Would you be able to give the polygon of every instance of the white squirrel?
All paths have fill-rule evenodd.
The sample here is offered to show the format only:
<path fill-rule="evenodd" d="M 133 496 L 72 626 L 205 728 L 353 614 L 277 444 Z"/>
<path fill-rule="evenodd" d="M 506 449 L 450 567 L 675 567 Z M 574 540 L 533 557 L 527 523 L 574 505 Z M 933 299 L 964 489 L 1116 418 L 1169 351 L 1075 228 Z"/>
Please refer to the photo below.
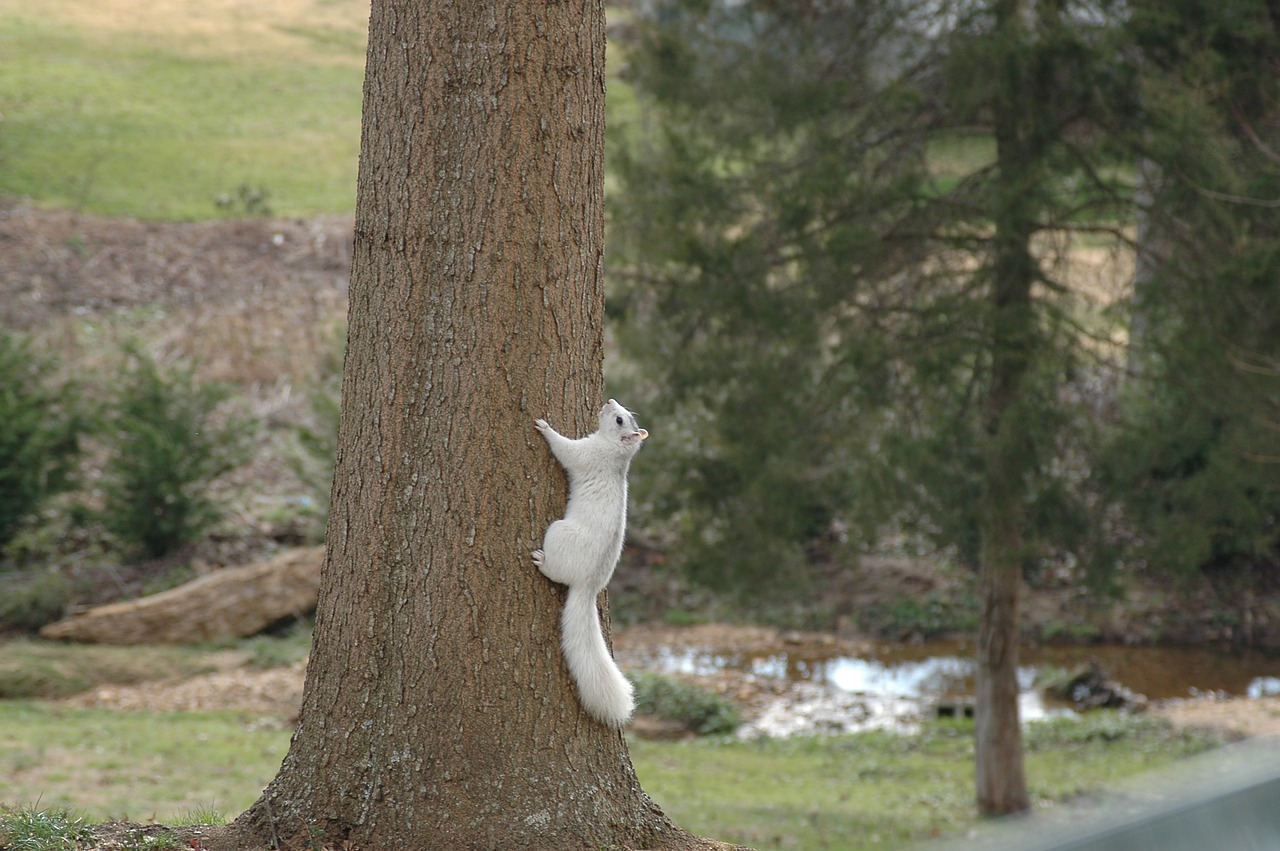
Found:
<path fill-rule="evenodd" d="M 532 552 L 533 562 L 546 577 L 569 588 L 561 619 L 561 648 L 585 709 L 603 723 L 617 728 L 626 724 L 634 709 L 633 688 L 610 656 L 604 639 L 595 601 L 610 580 L 620 556 L 624 540 L 627 499 L 627 473 L 631 460 L 649 434 L 637 425 L 635 416 L 611 398 L 600 411 L 598 431 L 574 440 L 557 433 L 543 418 L 534 422 L 567 474 L 570 493 L 564 518 L 550 523 L 541 548 Z"/>

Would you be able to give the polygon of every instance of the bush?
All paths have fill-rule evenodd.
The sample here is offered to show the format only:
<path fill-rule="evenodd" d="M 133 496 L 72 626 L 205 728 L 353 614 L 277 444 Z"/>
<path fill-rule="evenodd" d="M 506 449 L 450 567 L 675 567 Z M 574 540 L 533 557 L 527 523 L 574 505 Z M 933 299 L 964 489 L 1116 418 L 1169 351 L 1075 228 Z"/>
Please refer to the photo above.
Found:
<path fill-rule="evenodd" d="M 79 452 L 78 437 L 82 427 L 70 384 L 51 382 L 54 362 L 36 354 L 25 339 L 0 331 L 0 552 L 13 539 L 25 519 L 36 512 L 47 497 L 68 487 Z"/>
<path fill-rule="evenodd" d="M 328 354 L 324 357 L 307 391 L 310 407 L 309 422 L 295 426 L 296 449 L 287 458 L 290 467 L 301 483 L 311 490 L 310 507 L 320 526 L 319 540 L 322 541 L 329 511 L 338 439 L 338 429 L 341 405 L 342 368 L 345 345 L 345 328 L 338 328 L 333 335 L 333 343 Z"/>
<path fill-rule="evenodd" d="M 219 421 L 216 412 L 229 393 L 223 384 L 197 383 L 191 370 L 180 367 L 163 373 L 152 359 L 132 349 L 117 399 L 107 415 L 106 436 L 113 452 L 105 468 L 103 524 L 120 543 L 146 557 L 160 557 L 193 540 L 220 518 L 223 509 L 209 494 L 210 483 L 245 460 L 252 423 L 234 417 Z"/>
<path fill-rule="evenodd" d="M 689 729 L 701 735 L 730 733 L 740 725 L 740 718 L 736 706 L 725 698 L 702 689 L 670 678 L 648 673 L 634 673 L 628 676 L 635 687 L 636 706 L 639 713 L 681 722 Z"/>
<path fill-rule="evenodd" d="M 53 571 L 43 570 L 28 574 L 11 574 L 0 577 L 0 627 L 29 631 L 33 631 L 62 617 L 72 596 L 72 586 L 65 577 Z"/>
<path fill-rule="evenodd" d="M 973 591 L 965 589 L 961 591 L 933 592 L 914 597 L 902 597 L 868 605 L 858 613 L 858 624 L 861 629 L 873 635 L 897 638 L 916 636 L 927 638 L 949 633 L 975 632 L 978 626 L 978 603 Z"/>
<path fill-rule="evenodd" d="M 290 666 L 307 658 L 310 652 L 313 622 L 301 620 L 294 620 L 286 626 L 273 629 L 241 641 L 238 646 L 249 655 L 248 666 L 255 669 L 266 669 Z"/>

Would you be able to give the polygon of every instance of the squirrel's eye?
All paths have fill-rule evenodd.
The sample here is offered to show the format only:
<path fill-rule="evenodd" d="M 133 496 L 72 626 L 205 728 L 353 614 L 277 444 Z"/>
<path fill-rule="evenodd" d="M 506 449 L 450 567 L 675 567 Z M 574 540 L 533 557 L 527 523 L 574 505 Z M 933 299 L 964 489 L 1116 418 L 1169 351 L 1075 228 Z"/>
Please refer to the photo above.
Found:
<path fill-rule="evenodd" d="M 623 425 L 623 419 L 621 416 L 617 416 L 619 417 L 616 417 L 616 423 L 619 427 Z"/>

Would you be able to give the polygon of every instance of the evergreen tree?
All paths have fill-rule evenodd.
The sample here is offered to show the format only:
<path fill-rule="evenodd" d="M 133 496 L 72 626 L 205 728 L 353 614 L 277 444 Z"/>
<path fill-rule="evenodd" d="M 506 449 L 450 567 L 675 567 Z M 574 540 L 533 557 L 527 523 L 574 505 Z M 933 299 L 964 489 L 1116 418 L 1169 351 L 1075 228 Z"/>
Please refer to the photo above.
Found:
<path fill-rule="evenodd" d="M 1096 231 L 1110 240 L 1125 201 L 1124 188 L 1106 178 L 1110 154 L 1084 125 L 1113 122 L 1125 90 L 1100 61 L 1106 33 L 1045 7 L 1031 30 L 996 33 L 998 6 L 884 4 L 692 4 L 665 6 L 628 55 L 633 80 L 652 109 L 650 131 L 633 133 L 615 155 L 625 188 L 614 208 L 613 266 L 622 343 L 644 366 L 647 414 L 677 423 L 687 433 L 666 455 L 667 471 L 653 515 L 678 517 L 679 556 L 695 576 L 741 587 L 774 577 L 792 587 L 824 534 L 845 527 L 873 540 L 889 520 L 930 536 L 975 566 L 981 558 L 980 507 L 988 475 L 990 435 L 1006 417 L 992 399 L 1016 387 L 1014 454 L 1029 480 L 1024 563 L 1044 541 L 1069 540 L 1082 529 L 1069 479 L 1054 473 L 1065 447 L 1088 432 L 1088 421 L 1065 404 L 1084 373 L 1089 318 L 1072 291 L 1062 260 L 1074 234 Z M 995 146 L 997 112 L 1011 125 Z M 995 363 L 1011 347 L 1015 364 Z"/>
<path fill-rule="evenodd" d="M 1113 321 L 1093 310 L 1071 273 L 1070 259 L 1085 238 L 1118 250 L 1130 245 L 1140 161 L 1161 177 L 1146 212 L 1165 234 L 1187 235 L 1173 268 L 1193 292 L 1248 262 L 1254 292 L 1272 285 L 1273 253 L 1229 251 L 1243 219 L 1209 203 L 1196 179 L 1234 161 L 1222 147 L 1196 84 L 1222 80 L 1203 52 L 1156 55 L 1164 42 L 1143 27 L 1179 34 L 1202 8 L 1062 0 L 908 3 L 672 2 L 660 4 L 628 54 L 633 81 L 650 110 L 616 156 L 623 179 L 612 251 L 621 337 L 646 377 L 646 415 L 684 430 L 649 466 L 666 468 L 659 499 L 647 506 L 645 480 L 636 481 L 642 507 L 671 523 L 674 556 L 694 577 L 756 592 L 798 586 L 833 533 L 852 528 L 870 542 L 891 521 L 928 534 L 979 568 L 983 584 L 979 651 L 978 800 L 988 814 L 1026 808 L 1016 708 L 1017 598 L 1025 570 L 1058 548 L 1083 552 L 1100 534 L 1086 523 L 1095 450 L 1091 400 L 1117 367 Z M 1197 300 L 1187 296 L 1153 336 L 1191 359 L 1201 331 L 1220 343 L 1233 318 L 1188 332 Z M 1257 24 L 1242 2 L 1217 15 L 1212 37 L 1228 43 Z M 1248 349 L 1256 373 L 1271 370 L 1266 346 Z M 1258 301 L 1240 288 L 1241 310 Z M 1178 359 L 1160 358 L 1163 375 Z"/>
<path fill-rule="evenodd" d="M 1158 238 L 1137 246 L 1148 273 L 1136 303 L 1144 330 L 1134 349 L 1135 372 L 1125 391 L 1122 423 L 1097 469 L 1107 505 L 1119 509 L 1122 552 L 1131 561 L 1185 576 L 1208 565 L 1244 584 L 1276 575 L 1280 564 L 1280 301 L 1280 230 L 1275 199 L 1280 197 L 1280 103 L 1275 72 L 1280 56 L 1275 5 L 1249 0 L 1136 4 L 1127 24 L 1144 62 L 1142 151 L 1158 168 L 1147 215 Z"/>
<path fill-rule="evenodd" d="M 78 414 L 75 388 L 69 382 L 57 386 L 52 380 L 56 364 L 52 359 L 40 355 L 26 338 L 0 329 L 0 555 L 20 530 L 23 523 L 38 511 L 50 496 L 71 487 L 75 465 L 80 455 L 79 436 L 83 425 Z"/>
<path fill-rule="evenodd" d="M 615 206 L 611 262 L 621 342 L 644 366 L 641 411 L 679 430 L 649 459 L 656 475 L 637 487 L 641 494 L 658 494 L 651 516 L 666 516 L 679 537 L 679 564 L 700 582 L 762 594 L 802 585 L 813 551 L 851 527 L 854 532 L 881 523 L 879 489 L 895 486 L 873 475 L 882 407 L 899 379 L 884 350 L 895 332 L 898 344 L 940 354 L 928 330 L 909 329 L 923 228 L 909 214 L 921 206 L 915 192 L 928 181 L 917 85 L 883 76 L 882 68 L 915 63 L 906 48 L 914 39 L 894 5 L 843 8 L 821 16 L 799 4 L 688 4 L 664 4 L 627 55 L 631 79 L 654 110 L 655 133 L 629 133 L 613 153 L 625 182 L 624 203 Z"/>

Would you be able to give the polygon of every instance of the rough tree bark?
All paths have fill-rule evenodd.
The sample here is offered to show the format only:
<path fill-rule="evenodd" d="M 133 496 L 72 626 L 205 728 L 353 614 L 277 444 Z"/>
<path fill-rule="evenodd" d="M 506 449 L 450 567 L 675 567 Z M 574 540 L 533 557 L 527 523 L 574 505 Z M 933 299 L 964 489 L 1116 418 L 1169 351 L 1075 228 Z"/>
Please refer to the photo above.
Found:
<path fill-rule="evenodd" d="M 622 736 L 583 713 L 557 646 L 561 590 L 541 576 L 529 559 L 545 528 L 564 510 L 566 484 L 532 422 L 539 415 L 584 434 L 602 397 L 604 14 L 602 1 L 468 3 L 374 0 L 370 22 L 348 338 L 336 473 L 313 645 L 298 727 L 278 776 L 228 832 L 240 848 L 268 846 L 385 849 L 707 847 L 673 826 L 638 785 Z"/>
<path fill-rule="evenodd" d="M 1022 578 L 1025 471 L 1028 455 L 1025 419 L 1019 413 L 1024 401 L 1022 386 L 1035 345 L 1032 287 L 1039 273 L 1029 245 L 1036 226 L 1037 147 L 1034 90 L 1021 59 L 1023 16 L 1018 0 L 998 0 L 994 3 L 995 21 L 1003 54 L 993 112 L 998 172 L 992 266 L 990 338 L 991 376 L 984 407 L 984 478 L 979 515 L 981 543 L 981 607 L 977 654 L 975 713 L 977 805 L 983 815 L 1001 815 L 1029 808 L 1020 729 L 1017 674 L 1019 633 L 1018 600 Z"/>

